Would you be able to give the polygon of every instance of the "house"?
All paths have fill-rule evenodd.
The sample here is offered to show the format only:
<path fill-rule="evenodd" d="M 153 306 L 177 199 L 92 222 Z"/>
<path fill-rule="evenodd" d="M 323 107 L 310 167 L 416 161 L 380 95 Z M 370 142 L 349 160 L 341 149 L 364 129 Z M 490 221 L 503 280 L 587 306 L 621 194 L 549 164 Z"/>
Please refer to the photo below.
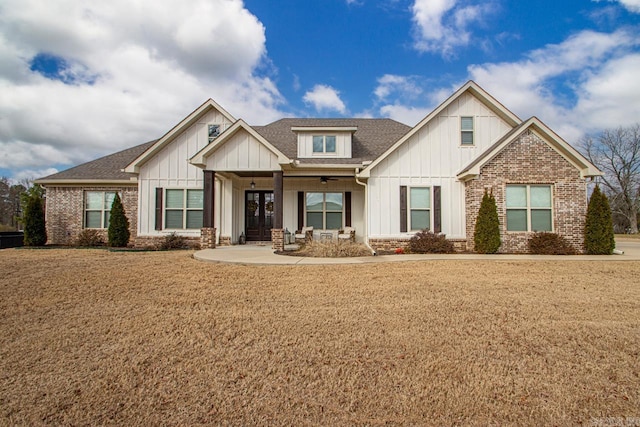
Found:
<path fill-rule="evenodd" d="M 491 190 L 497 201 L 502 241 L 501 252 L 526 252 L 528 238 L 534 231 L 552 231 L 565 237 L 579 250 L 583 248 L 583 232 L 587 203 L 587 180 L 602 174 L 598 169 L 536 117 L 523 121 L 473 81 L 467 82 L 413 128 L 390 119 L 342 119 L 285 118 L 264 126 L 252 126 L 232 115 L 210 98 L 160 138 L 38 180 L 47 190 L 46 216 L 49 244 L 71 244 L 83 229 L 106 229 L 112 198 L 119 192 L 131 224 L 132 242 L 141 246 L 175 232 L 200 243 L 203 248 L 237 244 L 242 235 L 248 241 L 271 241 L 274 249 L 283 249 L 285 232 L 312 226 L 314 238 L 330 238 L 346 227 L 354 227 L 356 239 L 377 251 L 405 247 L 414 232 L 426 228 L 446 235 L 459 250 L 473 250 L 474 225 L 484 190 Z"/>

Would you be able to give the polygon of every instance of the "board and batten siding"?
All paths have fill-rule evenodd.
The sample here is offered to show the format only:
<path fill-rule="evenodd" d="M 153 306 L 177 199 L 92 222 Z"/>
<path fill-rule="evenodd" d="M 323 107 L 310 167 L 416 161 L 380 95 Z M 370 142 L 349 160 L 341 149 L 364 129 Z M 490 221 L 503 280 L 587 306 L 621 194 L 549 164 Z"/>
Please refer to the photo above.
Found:
<path fill-rule="evenodd" d="M 203 170 L 190 164 L 189 159 L 208 144 L 208 124 L 221 124 L 223 129 L 232 125 L 222 114 L 215 110 L 210 110 L 201 117 L 193 124 L 177 135 L 164 147 L 150 159 L 140 167 L 138 182 L 139 195 L 138 204 L 139 219 L 138 224 L 138 236 L 161 236 L 167 233 L 155 230 L 155 206 L 156 188 L 160 187 L 164 189 L 203 189 Z M 216 178 L 215 197 L 216 208 L 221 203 L 220 196 L 224 185 Z M 196 237 L 200 236 L 200 230 L 184 230 L 179 233 L 183 235 Z M 217 215 L 216 220 L 219 228 L 220 215 Z"/>
<path fill-rule="evenodd" d="M 298 158 L 352 158 L 352 134 L 349 132 L 323 131 L 320 129 L 316 132 L 298 132 Z M 336 153 L 313 153 L 313 136 L 336 136 Z"/>
<path fill-rule="evenodd" d="M 217 171 L 276 171 L 281 170 L 277 155 L 250 134 L 244 130 L 240 130 L 215 151 L 206 159 L 207 169 Z"/>
<path fill-rule="evenodd" d="M 400 185 L 426 187 L 441 186 L 442 233 L 453 239 L 466 237 L 464 185 L 455 178 L 458 172 L 510 130 L 510 126 L 490 109 L 471 94 L 465 93 L 455 100 L 445 109 L 372 169 L 368 182 L 369 200 L 369 236 L 373 238 L 388 238 L 414 234 L 400 232 Z M 460 116 L 474 116 L 474 146 L 461 146 Z M 432 212 L 431 224 L 433 224 L 433 205 Z"/>

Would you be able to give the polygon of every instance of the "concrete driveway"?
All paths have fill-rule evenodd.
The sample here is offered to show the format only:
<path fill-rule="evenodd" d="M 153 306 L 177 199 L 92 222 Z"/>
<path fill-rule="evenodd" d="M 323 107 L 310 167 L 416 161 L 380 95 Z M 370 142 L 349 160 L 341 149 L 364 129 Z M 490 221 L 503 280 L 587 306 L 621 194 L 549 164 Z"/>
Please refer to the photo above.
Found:
<path fill-rule="evenodd" d="M 621 255 L 601 256 L 585 255 L 563 256 L 533 255 L 491 255 L 469 254 L 411 254 L 340 258 L 326 258 L 304 257 L 274 254 L 270 245 L 240 245 L 201 250 L 194 254 L 194 258 L 203 261 L 237 264 L 290 265 L 354 264 L 360 264 L 386 262 L 395 262 L 429 260 L 492 260 L 497 261 L 506 260 L 549 261 L 640 261 L 640 239 L 619 239 L 615 248 L 625 253 Z"/>

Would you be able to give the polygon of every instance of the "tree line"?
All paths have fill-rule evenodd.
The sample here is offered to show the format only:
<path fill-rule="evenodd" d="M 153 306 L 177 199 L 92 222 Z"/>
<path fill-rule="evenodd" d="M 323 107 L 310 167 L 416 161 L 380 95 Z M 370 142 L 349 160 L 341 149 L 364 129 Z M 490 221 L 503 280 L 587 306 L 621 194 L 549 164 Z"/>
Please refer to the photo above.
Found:
<path fill-rule="evenodd" d="M 21 227 L 19 222 L 22 215 L 22 208 L 21 197 L 27 190 L 30 184 L 27 180 L 20 183 L 12 184 L 7 177 L 0 177 L 0 231 L 14 231 Z"/>

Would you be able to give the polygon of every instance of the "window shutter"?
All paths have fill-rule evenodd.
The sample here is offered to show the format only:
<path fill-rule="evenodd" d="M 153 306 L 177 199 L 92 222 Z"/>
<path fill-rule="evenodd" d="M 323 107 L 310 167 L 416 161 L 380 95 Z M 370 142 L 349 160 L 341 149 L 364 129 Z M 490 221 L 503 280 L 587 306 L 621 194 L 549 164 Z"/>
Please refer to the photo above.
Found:
<path fill-rule="evenodd" d="M 304 192 L 300 191 L 299 193 L 298 191 L 298 220 L 297 229 L 301 231 L 304 226 L 304 211 L 305 201 Z"/>
<path fill-rule="evenodd" d="M 162 230 L 162 225 L 163 221 L 162 217 L 163 203 L 163 188 L 157 186 L 156 190 L 155 211 L 155 230 Z"/>
<path fill-rule="evenodd" d="M 351 203 L 352 199 L 351 198 L 352 193 L 350 192 L 345 192 L 345 207 L 344 205 L 345 213 L 345 227 L 351 227 L 352 223 L 352 215 L 351 210 L 352 212 Z"/>
<path fill-rule="evenodd" d="M 400 232 L 407 232 L 407 186 L 400 186 Z"/>
<path fill-rule="evenodd" d="M 434 226 L 433 233 L 441 233 L 441 186 L 433 186 L 433 194 L 434 216 Z"/>

